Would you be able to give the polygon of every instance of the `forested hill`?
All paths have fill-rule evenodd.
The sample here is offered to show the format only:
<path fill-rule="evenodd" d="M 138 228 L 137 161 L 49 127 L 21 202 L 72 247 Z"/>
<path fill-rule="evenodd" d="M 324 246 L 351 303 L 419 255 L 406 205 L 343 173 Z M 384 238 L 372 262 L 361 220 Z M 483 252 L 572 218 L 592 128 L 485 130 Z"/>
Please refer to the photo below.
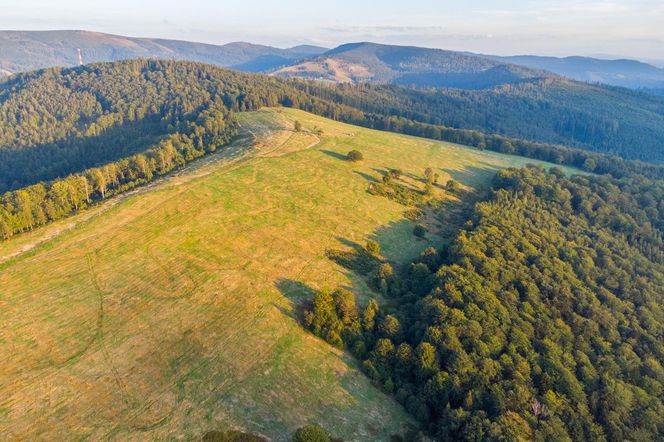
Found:
<path fill-rule="evenodd" d="M 609 107 L 615 97 L 608 96 L 594 105 L 604 106 L 605 114 L 591 115 L 592 103 L 583 103 L 583 93 L 576 98 L 578 103 L 566 103 L 570 96 L 548 93 L 546 100 L 537 97 L 538 87 L 520 97 L 507 90 L 507 98 L 496 91 L 491 95 L 458 95 L 455 102 L 442 92 L 407 89 L 396 87 L 335 87 L 226 70 L 213 66 L 189 62 L 145 60 L 130 60 L 64 69 L 50 69 L 17 75 L 0 84 L 0 192 L 10 191 L 0 196 L 0 238 L 5 238 L 75 212 L 95 201 L 142 184 L 223 146 L 236 134 L 235 113 L 267 106 L 288 106 L 358 125 L 410 134 L 539 159 L 616 177 L 635 172 L 654 178 L 664 177 L 663 167 L 528 140 L 574 141 L 575 133 L 594 134 L 590 141 L 605 140 L 617 126 L 623 148 L 615 151 L 600 143 L 594 148 L 651 161 L 662 160 L 661 143 L 663 126 L 652 123 L 662 116 L 656 111 L 661 102 L 653 98 L 641 109 L 638 96 L 618 107 Z M 561 125 L 575 106 L 588 111 L 579 113 L 570 128 L 556 132 L 550 125 Z M 447 127 L 439 123 L 520 135 L 522 139 L 486 134 L 480 131 Z M 482 109 L 495 111 L 481 120 Z M 545 136 L 538 136 L 538 125 Z M 466 115 L 468 120 L 454 121 Z"/>
<path fill-rule="evenodd" d="M 381 84 L 393 84 L 412 85 L 420 87 L 450 87 L 466 89 L 480 89 L 508 83 L 513 83 L 530 78 L 550 77 L 554 75 L 539 69 L 528 68 L 460 52 L 416 47 L 389 45 L 365 42 L 344 44 L 323 54 L 273 71 L 272 75 L 288 78 L 305 78 L 344 83 L 354 83 L 369 82 Z"/>
<path fill-rule="evenodd" d="M 164 61 L 123 61 L 66 69 L 51 69 L 18 75 L 0 84 L 0 192 L 59 177 L 143 151 L 166 135 L 190 131 L 187 124 L 194 124 L 205 109 L 216 108 L 229 112 L 278 105 L 297 107 L 322 115 L 361 125 L 461 143 L 586 168 L 586 156 L 558 148 L 534 145 L 524 140 L 563 144 L 655 162 L 664 160 L 664 99 L 618 89 L 608 89 L 559 80 L 543 80 L 484 91 L 418 90 L 393 86 L 331 86 L 228 71 L 212 66 L 186 62 Z M 597 173 L 611 173 L 619 162 L 606 163 L 603 158 L 596 158 Z M 520 140 L 493 138 L 466 129 L 515 137 Z"/>
<path fill-rule="evenodd" d="M 211 113 L 220 112 L 225 115 L 224 120 L 232 119 L 231 113 L 257 109 L 263 106 L 287 105 L 312 107 L 316 103 L 323 103 L 317 108 L 320 113 L 331 114 L 323 100 L 312 98 L 275 78 L 222 69 L 214 66 L 190 62 L 145 60 L 129 60 L 110 63 L 102 63 L 67 69 L 54 68 L 17 75 L 0 84 L 0 191 L 52 179 L 144 151 L 166 137 L 186 134 L 198 139 L 196 126 L 202 124 Z M 205 131 L 210 132 L 213 127 L 204 127 Z"/>
<path fill-rule="evenodd" d="M 366 126 L 457 142 L 582 167 L 586 158 L 563 158 L 551 151 L 542 157 L 542 146 L 518 147 L 524 144 L 517 140 L 485 140 L 483 134 L 464 131 L 470 129 L 538 142 L 564 144 L 651 162 L 664 162 L 664 99 L 616 88 L 610 89 L 557 79 L 539 80 L 482 91 L 436 90 L 418 90 L 393 86 L 329 86 L 297 80 L 288 82 L 265 76 L 240 73 L 191 62 L 157 61 L 124 61 L 66 69 L 51 69 L 18 75 L 0 85 L 0 191 L 58 177 L 142 151 L 164 135 L 187 130 L 183 125 L 196 121 L 202 110 L 215 107 L 230 111 L 240 111 L 266 105 L 281 105 L 297 107 L 322 115 Z M 599 173 L 610 172 L 604 168 Z"/>
<path fill-rule="evenodd" d="M 664 163 L 664 98 L 622 88 L 595 85 L 559 78 L 529 80 L 482 90 L 436 89 L 415 89 L 391 85 L 330 86 L 312 82 L 299 87 L 311 94 L 355 107 L 365 112 L 388 116 L 396 116 L 419 122 L 456 128 L 466 128 L 518 138 L 582 148 L 632 159 Z M 383 128 L 398 130 L 399 122 L 394 121 Z"/>

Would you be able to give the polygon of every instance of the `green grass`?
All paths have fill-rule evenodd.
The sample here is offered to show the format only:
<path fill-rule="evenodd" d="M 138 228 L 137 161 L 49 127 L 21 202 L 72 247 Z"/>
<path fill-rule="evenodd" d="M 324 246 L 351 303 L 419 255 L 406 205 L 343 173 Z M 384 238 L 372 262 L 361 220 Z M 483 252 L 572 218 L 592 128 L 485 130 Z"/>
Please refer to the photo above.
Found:
<path fill-rule="evenodd" d="M 370 384 L 352 359 L 304 331 L 293 317 L 293 305 L 313 289 L 344 284 L 366 293 L 363 282 L 325 257 L 325 250 L 347 248 L 373 237 L 379 240 L 388 259 L 403 262 L 418 254 L 427 244 L 412 237 L 412 222 L 404 219 L 404 206 L 365 193 L 370 178 L 380 176 L 376 169 L 398 168 L 421 177 L 424 167 L 435 167 L 443 182 L 452 177 L 467 186 L 484 186 L 498 168 L 531 163 L 535 161 L 340 124 L 299 111 L 282 109 L 240 115 L 244 131 L 255 136 L 254 147 L 239 160 L 218 154 L 131 196 L 116 199 L 71 218 L 0 244 L 0 357 L 3 363 L 0 367 L 0 433 L 11 439 L 192 439 L 211 429 L 238 427 L 284 441 L 299 425 L 318 421 L 335 435 L 351 440 L 384 440 L 410 421 L 401 407 Z M 309 132 L 295 133 L 290 129 L 297 118 L 308 131 L 316 125 L 325 131 L 320 140 Z M 352 148 L 363 152 L 365 161 L 352 164 L 339 158 Z M 244 140 L 233 151 L 241 152 Z"/>

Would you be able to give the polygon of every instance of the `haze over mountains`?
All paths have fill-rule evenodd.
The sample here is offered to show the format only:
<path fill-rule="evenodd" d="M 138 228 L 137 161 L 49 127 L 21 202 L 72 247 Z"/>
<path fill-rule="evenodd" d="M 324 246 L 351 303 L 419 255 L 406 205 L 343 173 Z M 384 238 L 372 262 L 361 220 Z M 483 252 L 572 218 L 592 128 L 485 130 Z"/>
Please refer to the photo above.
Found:
<path fill-rule="evenodd" d="M 468 89 L 482 89 L 529 79 L 561 75 L 577 80 L 659 92 L 664 91 L 664 69 L 633 60 L 603 60 L 586 57 L 555 58 L 525 55 L 507 57 L 475 54 L 426 48 L 360 43 L 349 43 L 330 50 L 317 46 L 303 45 L 285 49 L 242 42 L 217 45 L 165 39 L 127 37 L 86 31 L 0 31 L 0 76 L 52 66 L 73 66 L 78 63 L 76 49 L 81 49 L 85 63 L 136 58 L 159 58 L 198 61 L 249 72 L 262 72 L 287 78 L 296 77 L 341 82 L 367 82 Z"/>
<path fill-rule="evenodd" d="M 527 79 L 552 76 L 550 73 L 495 61 L 485 58 L 458 52 L 414 47 L 385 45 L 363 42 L 342 45 L 319 56 L 275 71 L 274 75 L 285 77 L 295 77 L 325 80 L 336 82 L 368 82 L 410 85 L 429 87 L 449 87 L 467 89 L 480 89 Z"/>
<path fill-rule="evenodd" d="M 491 59 L 523 66 L 550 71 L 576 80 L 596 83 L 600 83 L 637 89 L 643 88 L 648 89 L 664 89 L 664 69 L 638 61 L 626 59 L 607 60 L 577 56 L 561 58 L 553 57 L 544 57 L 528 55 L 518 56 L 498 56 L 486 55 Z"/>
<path fill-rule="evenodd" d="M 56 66 L 73 66 L 78 63 L 77 49 L 81 49 L 85 63 L 112 61 L 135 58 L 158 58 L 197 61 L 250 72 L 267 70 L 325 52 L 325 48 L 304 45 L 288 49 L 281 49 L 241 42 L 236 42 L 223 45 L 215 45 L 175 40 L 127 37 L 87 31 L 0 31 L 0 69 L 4 71 L 14 73 Z"/>

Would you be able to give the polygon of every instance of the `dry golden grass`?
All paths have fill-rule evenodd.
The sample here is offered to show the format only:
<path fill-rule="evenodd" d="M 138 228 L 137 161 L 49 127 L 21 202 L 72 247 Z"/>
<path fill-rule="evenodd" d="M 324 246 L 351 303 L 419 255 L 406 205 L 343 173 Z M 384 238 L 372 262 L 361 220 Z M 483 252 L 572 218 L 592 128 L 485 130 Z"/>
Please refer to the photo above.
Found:
<path fill-rule="evenodd" d="M 403 218 L 403 206 L 366 193 L 367 180 L 380 175 L 376 170 L 394 166 L 419 176 L 427 165 L 438 169 L 443 181 L 451 176 L 469 186 L 484 185 L 497 168 L 527 161 L 435 142 L 352 127 L 294 110 L 266 110 L 240 116 L 246 132 L 256 146 L 247 153 L 241 144 L 163 180 L 147 189 L 105 203 L 77 216 L 0 244 L 0 360 L 0 432 L 4 439 L 104 439 L 127 440 L 195 438 L 207 430 L 238 426 L 283 441 L 302 423 L 318 422 L 346 440 L 380 440 L 401 429 L 409 419 L 399 405 L 370 385 L 351 358 L 305 332 L 293 317 L 292 305 L 315 288 L 347 284 L 364 293 L 367 286 L 325 258 L 325 251 L 376 236 L 389 260 L 404 261 L 421 251 L 425 244 L 412 236 L 412 223 Z M 366 160 L 352 164 L 338 158 L 352 148 L 362 150 Z M 290 128 L 297 118 L 307 131 L 295 134 Z M 321 139 L 309 132 L 315 124 L 323 130 Z"/>

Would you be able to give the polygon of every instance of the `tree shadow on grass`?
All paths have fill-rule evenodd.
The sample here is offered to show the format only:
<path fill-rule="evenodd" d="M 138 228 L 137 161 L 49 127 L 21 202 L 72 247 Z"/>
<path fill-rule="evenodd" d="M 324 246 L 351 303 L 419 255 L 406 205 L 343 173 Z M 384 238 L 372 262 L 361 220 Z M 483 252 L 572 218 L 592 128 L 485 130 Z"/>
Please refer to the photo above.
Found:
<path fill-rule="evenodd" d="M 358 403 L 366 402 L 368 394 L 372 398 L 379 390 L 370 388 L 366 378 L 362 371 L 361 359 L 356 358 L 347 350 L 330 350 L 334 352 L 333 357 L 343 362 L 345 366 L 354 368 L 343 372 L 334 371 L 333 375 L 338 380 L 338 384 L 348 396 Z M 294 302 L 294 308 L 291 310 L 279 305 L 276 306 L 280 311 L 297 321 L 300 326 L 306 328 L 304 324 L 304 311 L 312 307 L 311 301 L 316 291 L 302 282 L 285 278 L 280 278 L 274 283 L 278 290 L 285 296 Z M 378 439 L 386 439 L 392 435 L 382 434 L 384 425 L 383 416 L 373 415 L 364 422 L 365 431 Z M 397 431 L 394 435 L 399 434 L 413 433 L 420 430 L 416 423 L 409 419 L 404 419 L 401 428 L 396 428 L 391 431 Z M 331 405 L 329 411 L 330 415 L 338 413 L 336 406 Z M 353 287 L 344 285 L 338 286 L 353 291 Z M 351 241 L 343 240 L 343 244 L 356 244 Z M 317 371 L 316 376 L 322 375 Z"/>
<path fill-rule="evenodd" d="M 379 183 L 380 181 L 378 179 L 371 175 L 364 172 L 358 171 L 357 170 L 353 172 L 366 180 L 373 183 Z"/>
<path fill-rule="evenodd" d="M 315 294 L 315 290 L 302 282 L 286 278 L 279 278 L 275 283 L 275 287 L 288 299 L 294 302 L 310 298 Z"/>
<path fill-rule="evenodd" d="M 378 173 L 382 176 L 387 174 L 388 172 L 388 170 L 387 169 L 375 168 L 370 168 L 374 171 Z"/>
<path fill-rule="evenodd" d="M 364 250 L 364 247 L 360 244 L 356 242 L 340 236 L 338 236 L 334 238 L 342 244 L 352 248 L 356 250 L 356 251 L 360 251 Z"/>
<path fill-rule="evenodd" d="M 348 157 L 344 154 L 324 149 L 319 149 L 319 151 L 327 155 L 337 159 L 346 161 Z"/>
<path fill-rule="evenodd" d="M 274 283 L 276 287 L 284 297 L 291 301 L 292 305 L 292 309 L 284 308 L 283 306 L 275 305 L 281 312 L 297 321 L 301 325 L 303 325 L 304 312 L 308 308 L 315 293 L 315 290 L 302 282 L 286 278 L 279 278 Z"/>
<path fill-rule="evenodd" d="M 419 182 L 423 184 L 426 184 L 427 182 L 426 178 L 417 175 L 409 172 L 405 172 L 404 175 L 414 181 Z"/>
<path fill-rule="evenodd" d="M 485 166 L 464 166 L 463 169 L 440 168 L 441 171 L 449 175 L 453 180 L 457 181 L 466 186 L 477 187 L 482 184 L 487 183 L 490 185 L 490 180 L 497 171 L 497 167 L 491 167 L 487 165 Z"/>
<path fill-rule="evenodd" d="M 420 252 L 430 245 L 439 249 L 455 236 L 469 215 L 477 193 L 460 190 L 454 193 L 459 198 L 441 201 L 439 206 L 430 205 L 425 208 L 427 218 L 417 221 L 429 226 L 438 221 L 450 232 L 441 232 L 439 227 L 435 234 L 427 234 L 426 240 L 418 239 L 413 233 L 414 221 L 403 218 L 387 223 L 373 231 L 369 237 L 378 241 L 382 248 L 381 257 L 370 255 L 362 244 L 341 236 L 335 237 L 339 244 L 334 248 L 326 250 L 326 257 L 342 268 L 350 283 L 349 289 L 355 293 L 358 307 L 362 308 L 371 299 L 376 299 L 387 309 L 393 301 L 386 297 L 390 292 L 380 295 L 380 288 L 377 288 L 374 270 L 383 263 L 388 262 L 399 272 L 407 269 Z M 288 308 L 281 305 L 277 306 L 281 311 L 293 318 L 304 328 L 304 312 L 312 305 L 311 300 L 317 291 L 302 282 L 290 279 L 283 278 L 276 281 L 275 285 L 284 296 L 293 302 L 293 308 Z M 361 360 L 356 359 L 347 349 L 343 351 L 335 351 L 336 356 L 347 365 L 356 368 L 338 376 L 343 387 L 352 398 L 364 394 L 375 394 L 378 390 L 367 388 L 366 380 L 361 373 Z M 372 434 L 377 434 L 379 426 L 368 431 Z M 413 421 L 413 429 L 420 430 Z M 331 290 L 336 288 L 327 286 Z M 412 424 L 406 421 L 406 425 Z"/>

